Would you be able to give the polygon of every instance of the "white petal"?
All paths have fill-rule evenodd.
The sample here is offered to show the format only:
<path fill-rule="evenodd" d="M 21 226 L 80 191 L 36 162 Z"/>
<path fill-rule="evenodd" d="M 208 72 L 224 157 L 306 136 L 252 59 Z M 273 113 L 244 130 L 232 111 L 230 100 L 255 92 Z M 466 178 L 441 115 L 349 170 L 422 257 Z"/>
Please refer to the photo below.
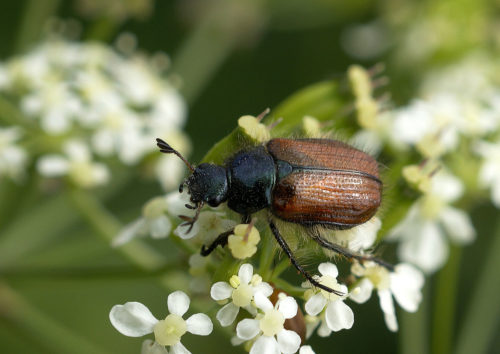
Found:
<path fill-rule="evenodd" d="M 171 354 L 191 354 L 191 352 L 184 347 L 181 343 L 182 342 L 179 342 L 170 347 L 171 349 Z"/>
<path fill-rule="evenodd" d="M 289 330 L 284 329 L 277 334 L 277 340 L 280 351 L 285 354 L 291 354 L 297 352 L 299 348 L 301 343 L 301 338 L 296 332 Z"/>
<path fill-rule="evenodd" d="M 227 299 L 231 296 L 234 289 L 233 288 L 229 283 L 220 281 L 212 285 L 210 292 L 211 298 L 217 301 Z"/>
<path fill-rule="evenodd" d="M 117 247 L 122 245 L 130 241 L 136 236 L 139 234 L 139 230 L 143 227 L 144 223 L 144 220 L 145 219 L 141 218 L 125 226 L 120 232 L 112 241 L 112 243 L 111 243 L 113 247 Z"/>
<path fill-rule="evenodd" d="M 473 226 L 469 215 L 462 210 L 450 207 L 446 207 L 441 213 L 440 217 L 444 227 L 446 229 L 447 233 L 453 241 L 459 244 L 465 244 L 469 243 L 475 239 L 475 230 Z"/>
<path fill-rule="evenodd" d="M 312 347 L 308 345 L 303 345 L 305 346 L 300 347 L 299 354 L 315 354 L 315 353 L 312 348 Z"/>
<path fill-rule="evenodd" d="M 371 296 L 372 291 L 373 289 L 373 285 L 371 281 L 367 278 L 363 278 L 356 286 L 353 291 L 349 292 L 349 297 L 354 301 L 358 303 L 363 303 L 367 301 Z"/>
<path fill-rule="evenodd" d="M 420 271 L 408 264 L 400 264 L 395 267 L 395 271 L 390 274 L 390 282 L 391 280 L 390 288 L 395 298 L 402 308 L 409 312 L 413 312 L 417 311 L 420 302 L 422 298 L 421 289 L 423 285 L 424 281 L 423 275 Z"/>
<path fill-rule="evenodd" d="M 164 215 L 161 216 L 149 221 L 150 230 L 152 238 L 164 238 L 168 236 L 171 230 L 172 226 L 172 225 L 169 219 Z"/>
<path fill-rule="evenodd" d="M 338 271 L 337 267 L 333 264 L 329 262 L 324 262 L 326 263 L 321 263 L 318 268 L 319 272 L 323 275 L 328 275 L 336 279 L 338 275 Z"/>
<path fill-rule="evenodd" d="M 261 336 L 257 340 L 253 345 L 250 351 L 250 354 L 280 354 L 278 344 L 274 338 L 274 337 Z"/>
<path fill-rule="evenodd" d="M 69 161 L 61 156 L 55 155 L 46 155 L 38 159 L 37 165 L 37 169 L 40 174 L 48 177 L 61 176 L 67 173 L 69 169 Z"/>
<path fill-rule="evenodd" d="M 426 222 L 420 229 L 418 234 L 412 235 L 412 237 L 402 241 L 399 247 L 398 252 L 400 258 L 405 261 L 416 265 L 424 271 L 424 272 L 431 273 L 440 268 L 445 262 L 448 256 L 448 245 L 441 231 L 434 222 Z"/>
<path fill-rule="evenodd" d="M 312 316 L 315 316 L 319 314 L 323 309 L 327 303 L 327 299 L 320 293 L 314 295 L 307 301 L 305 305 L 305 309 L 308 314 Z"/>
<path fill-rule="evenodd" d="M 217 313 L 216 317 L 219 322 L 220 322 L 221 326 L 225 327 L 228 326 L 233 323 L 236 317 L 239 312 L 239 307 L 230 302 L 221 308 Z"/>
<path fill-rule="evenodd" d="M 183 239 L 190 239 L 197 235 L 200 231 L 200 227 L 198 223 L 195 223 L 189 232 L 190 226 L 185 226 L 184 224 L 180 224 L 174 231 L 173 233 Z"/>
<path fill-rule="evenodd" d="M 320 325 L 318 329 L 317 334 L 321 337 L 329 337 L 332 332 L 333 331 L 329 328 L 327 323 L 326 320 L 322 320 Z"/>
<path fill-rule="evenodd" d="M 253 338 L 259 333 L 260 329 L 259 325 L 259 321 L 255 319 L 244 319 L 237 324 L 236 331 L 238 337 L 245 340 L 249 340 Z"/>
<path fill-rule="evenodd" d="M 349 329 L 352 327 L 354 320 L 354 315 L 350 307 L 346 305 L 342 300 L 338 300 L 329 303 L 326 310 L 325 314 L 325 318 L 328 326 L 332 331 L 338 331 L 342 329 Z"/>
<path fill-rule="evenodd" d="M 151 313 L 146 306 L 138 302 L 128 302 L 123 305 L 115 305 L 111 310 L 109 316 L 112 325 L 121 333 L 127 336 L 134 337 L 139 337 L 153 332 L 153 327 L 158 321 Z"/>
<path fill-rule="evenodd" d="M 168 354 L 168 352 L 166 348 L 165 347 L 150 339 L 146 339 L 142 344 L 141 350 L 141 354 Z"/>
<path fill-rule="evenodd" d="M 189 307 L 190 301 L 189 297 L 183 292 L 181 291 L 175 291 L 168 296 L 168 309 L 170 313 L 178 315 L 182 317 L 187 311 Z"/>
<path fill-rule="evenodd" d="M 247 284 L 249 283 L 253 275 L 253 266 L 250 264 L 242 264 L 239 269 L 238 275 L 242 283 Z"/>
<path fill-rule="evenodd" d="M 237 346 L 242 344 L 246 341 L 236 336 L 233 336 L 230 340 L 230 341 L 233 346 Z"/>
<path fill-rule="evenodd" d="M 261 293 L 259 292 L 255 294 L 254 299 L 256 306 L 265 312 L 266 311 L 273 309 L 273 305 L 269 299 L 264 295 Z"/>
<path fill-rule="evenodd" d="M 289 296 L 279 300 L 278 307 L 278 311 L 280 311 L 283 315 L 285 319 L 289 319 L 295 317 L 297 314 L 298 309 L 298 305 L 296 301 L 293 297 Z"/>
<path fill-rule="evenodd" d="M 389 290 L 379 290 L 378 293 L 381 308 L 384 314 L 384 318 L 387 326 L 393 332 L 397 331 L 398 327 L 396 318 L 395 313 L 394 302 L 393 304 L 392 296 Z"/>
<path fill-rule="evenodd" d="M 202 313 L 198 313 L 191 316 L 186 320 L 187 331 L 193 334 L 206 336 L 210 334 L 213 330 L 213 326 L 212 322 L 208 316 Z"/>
<path fill-rule="evenodd" d="M 253 287 L 254 294 L 258 292 L 261 292 L 264 296 L 268 297 L 273 293 L 273 289 L 269 284 L 265 282 L 262 282 L 256 286 Z"/>

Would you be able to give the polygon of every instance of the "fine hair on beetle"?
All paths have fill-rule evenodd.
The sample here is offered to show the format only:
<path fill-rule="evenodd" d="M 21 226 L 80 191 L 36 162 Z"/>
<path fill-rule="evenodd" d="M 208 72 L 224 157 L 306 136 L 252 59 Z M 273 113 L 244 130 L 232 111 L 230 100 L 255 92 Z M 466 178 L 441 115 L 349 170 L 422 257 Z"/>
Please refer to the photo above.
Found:
<path fill-rule="evenodd" d="M 177 155 L 192 172 L 180 186 L 179 191 L 187 187 L 192 205 L 186 204 L 187 209 L 196 209 L 194 217 L 180 216 L 189 232 L 197 220 L 204 205 L 215 207 L 223 203 L 231 210 L 241 215 L 241 223 L 248 224 L 256 214 L 263 215 L 275 240 L 297 270 L 314 286 L 338 295 L 345 295 L 322 284 L 306 270 L 303 264 L 299 262 L 288 242 L 283 222 L 304 230 L 301 234 L 326 249 L 346 257 L 362 262 L 370 260 L 390 269 L 391 265 L 370 255 L 357 253 L 343 245 L 330 241 L 325 230 L 349 230 L 365 224 L 374 217 L 380 206 L 383 188 L 378 166 L 375 159 L 361 150 L 335 139 L 321 138 L 292 139 L 288 138 L 274 138 L 262 144 L 247 147 L 233 152 L 223 165 L 204 163 L 194 167 L 182 155 L 161 139 L 156 139 L 161 152 Z M 211 244 L 202 246 L 201 254 L 206 257 L 219 246 L 225 246 L 232 229 L 220 234 Z"/>

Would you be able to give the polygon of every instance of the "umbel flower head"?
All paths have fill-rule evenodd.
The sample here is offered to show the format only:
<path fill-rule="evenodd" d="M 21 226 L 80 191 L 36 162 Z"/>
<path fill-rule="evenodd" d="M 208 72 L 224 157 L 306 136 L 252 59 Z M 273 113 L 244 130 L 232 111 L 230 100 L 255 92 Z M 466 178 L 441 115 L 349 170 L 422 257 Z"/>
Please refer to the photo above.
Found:
<path fill-rule="evenodd" d="M 385 268 L 372 262 L 365 262 L 364 264 L 356 263 L 352 266 L 352 273 L 361 279 L 354 291 L 350 293 L 350 298 L 359 303 L 364 303 L 369 299 L 373 290 L 376 289 L 379 297 L 381 309 L 384 313 L 384 317 L 387 327 L 392 331 L 398 331 L 398 326 L 395 313 L 395 309 L 392 297 L 408 312 L 416 312 L 422 298 L 421 289 L 424 282 L 423 274 L 413 266 L 404 263 L 396 265 L 393 272 L 391 272 Z"/>
<path fill-rule="evenodd" d="M 350 329 L 354 322 L 354 315 L 350 307 L 345 304 L 343 300 L 347 297 L 348 291 L 346 286 L 337 282 L 338 270 L 336 266 L 329 262 L 319 264 L 318 269 L 322 276 L 316 278 L 321 284 L 345 294 L 344 296 L 340 296 L 321 289 L 308 289 L 305 295 L 308 299 L 305 304 L 305 309 L 308 315 L 313 316 L 321 315 L 320 317 L 322 322 L 324 321 L 329 330 L 328 332 L 323 326 L 322 334 L 329 335 L 331 331 L 338 331 L 344 329 Z M 304 285 L 306 287 L 311 287 L 307 281 Z"/>
<path fill-rule="evenodd" d="M 155 336 L 155 342 L 162 346 L 170 347 L 173 353 L 190 353 L 181 343 L 182 336 L 187 332 L 198 335 L 208 336 L 212 331 L 213 325 L 210 319 L 207 315 L 200 313 L 192 315 L 185 321 L 182 316 L 187 312 L 190 302 L 189 298 L 183 291 L 175 291 L 169 295 L 167 303 L 170 314 L 166 316 L 164 320 L 159 320 L 154 317 L 146 306 L 138 302 L 128 302 L 123 305 L 115 305 L 111 310 L 109 316 L 112 325 L 121 333 L 127 336 L 134 337 L 138 337 L 146 335 L 153 332 Z"/>
<path fill-rule="evenodd" d="M 245 341 L 252 340 L 253 343 L 249 354 L 280 353 L 290 354 L 298 352 L 301 341 L 300 336 L 295 332 L 284 328 L 285 319 L 290 319 L 296 316 L 298 310 L 298 306 L 296 301 L 293 297 L 287 296 L 283 293 L 279 294 L 279 298 L 275 305 L 263 294 L 259 292 L 254 297 L 255 304 L 260 311 L 254 319 L 245 319 L 239 322 L 236 328 L 238 338 Z"/>
<path fill-rule="evenodd" d="M 162 76 L 162 71 L 154 67 L 147 57 L 134 54 L 128 57 L 123 56 L 104 44 L 71 42 L 60 40 L 51 40 L 41 44 L 23 56 L 15 57 L 0 65 L 0 93 L 15 105 L 20 107 L 16 135 L 9 134 L 9 149 L 4 150 L 0 141 L 0 160 L 8 160 L 10 170 L 22 166 L 21 148 L 25 145 L 40 153 L 36 163 L 39 173 L 46 177 L 67 177 L 76 184 L 83 187 L 93 187 L 108 182 L 109 167 L 103 162 L 115 157 L 124 165 L 135 165 L 151 152 L 155 151 L 154 138 L 158 135 L 166 137 L 181 151 L 187 152 L 189 144 L 182 130 L 186 113 L 185 103 L 173 85 Z M 161 155 L 156 162 L 155 167 L 159 180 L 166 189 L 176 186 L 183 172 L 182 162 L 171 156 Z M 76 141 L 85 148 L 73 149 Z M 19 147 L 12 146 L 14 141 Z"/>
<path fill-rule="evenodd" d="M 260 292 L 266 297 L 269 297 L 273 291 L 272 287 L 267 283 L 263 282 L 261 277 L 257 274 L 253 274 L 253 266 L 250 264 L 242 264 L 237 275 L 233 275 L 228 282 L 218 282 L 213 285 L 210 292 L 212 298 L 217 301 L 231 301 L 219 310 L 216 316 L 222 326 L 228 326 L 233 323 L 241 307 L 246 310 L 251 314 L 255 316 L 256 312 L 252 304 L 255 295 Z"/>

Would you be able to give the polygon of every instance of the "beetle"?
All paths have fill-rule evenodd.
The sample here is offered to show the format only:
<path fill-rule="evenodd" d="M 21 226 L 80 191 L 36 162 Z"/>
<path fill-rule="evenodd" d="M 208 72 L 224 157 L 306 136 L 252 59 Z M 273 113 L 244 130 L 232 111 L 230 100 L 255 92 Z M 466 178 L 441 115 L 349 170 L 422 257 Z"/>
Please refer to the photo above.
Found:
<path fill-rule="evenodd" d="M 268 223 L 276 240 L 297 270 L 313 285 L 329 292 L 339 295 L 345 295 L 319 283 L 298 263 L 286 241 L 282 236 L 273 219 L 276 218 L 305 227 L 313 239 L 321 246 L 344 256 L 362 261 L 371 260 L 392 270 L 391 265 L 375 257 L 355 253 L 322 237 L 318 229 L 322 228 L 342 230 L 349 229 L 364 223 L 374 216 L 380 206 L 383 187 L 379 173 L 378 164 L 374 158 L 366 153 L 338 140 L 322 139 L 297 139 L 275 138 L 262 145 L 236 152 L 223 166 L 203 162 L 195 168 L 177 151 L 160 138 L 156 140 L 161 152 L 176 154 L 188 167 L 192 173 L 180 186 L 179 191 L 186 185 L 193 205 L 185 204 L 189 209 L 197 209 L 194 217 L 179 216 L 185 221 L 184 225 L 192 227 L 205 203 L 213 207 L 226 203 L 229 208 L 242 215 L 242 223 L 249 223 L 253 214 L 263 209 L 268 209 L 269 213 Z M 201 254 L 206 257 L 218 246 L 225 246 L 229 236 L 233 230 L 228 230 L 217 237 L 211 245 L 202 247 Z"/>

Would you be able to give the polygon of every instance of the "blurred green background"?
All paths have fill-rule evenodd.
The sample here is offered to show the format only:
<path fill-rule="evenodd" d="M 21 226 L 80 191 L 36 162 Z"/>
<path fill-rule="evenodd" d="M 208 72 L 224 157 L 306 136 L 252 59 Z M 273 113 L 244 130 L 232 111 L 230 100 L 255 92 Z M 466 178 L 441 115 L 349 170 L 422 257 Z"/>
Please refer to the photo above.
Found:
<path fill-rule="evenodd" d="M 171 72 L 179 76 L 189 107 L 186 131 L 193 141 L 192 161 L 198 161 L 212 145 L 230 132 L 241 115 L 259 113 L 267 107 L 272 108 L 296 90 L 325 79 L 342 78 L 349 64 L 359 63 L 369 68 L 379 62 L 386 63 L 386 73 L 391 80 L 387 88 L 396 104 L 405 104 L 417 91 L 420 75 L 433 68 L 451 63 L 474 49 L 496 50 L 500 37 L 498 33 L 498 1 L 457 0 L 453 1 L 405 1 L 251 0 L 109 1 L 121 3 L 124 8 L 138 6 L 139 11 L 109 13 L 99 7 L 108 1 L 90 1 L 23 0 L 0 2 L 0 55 L 2 60 L 24 52 L 41 40 L 48 20 L 54 17 L 73 20 L 81 25 L 79 40 L 97 40 L 112 44 L 120 33 L 129 32 L 136 36 L 139 49 L 151 53 L 163 50 L 172 60 Z M 109 323 L 108 314 L 112 305 L 134 300 L 147 304 L 157 317 L 166 313 L 166 291 L 155 283 L 157 275 L 135 269 L 87 226 L 74 209 L 64 207 L 68 202 L 63 195 L 35 192 L 18 204 L 20 218 L 3 215 L 0 233 L 0 352 L 5 353 L 65 353 L 68 347 L 58 344 L 57 337 L 79 348 L 79 352 L 100 353 L 139 353 L 142 340 L 123 337 Z M 375 295 L 366 305 L 351 304 L 356 315 L 354 327 L 325 338 L 313 337 L 311 344 L 317 353 L 421 353 L 425 351 L 440 353 L 439 345 L 434 345 L 434 339 L 440 336 L 439 319 L 432 319 L 433 308 L 440 305 L 432 302 L 433 283 L 439 282 L 439 275 L 429 279 L 425 291 L 427 296 L 418 314 L 397 313 L 403 330 L 395 335 L 387 330 Z M 455 337 L 460 329 L 482 260 L 491 240 L 479 238 L 474 244 L 461 250 L 453 249 L 452 255 L 463 252 L 459 285 L 456 295 Z M 135 178 L 125 192 L 116 193 L 112 188 L 99 191 L 109 209 L 125 222 L 136 218 L 145 200 L 161 193 L 159 186 Z M 433 32 L 434 38 L 423 39 L 438 43 L 436 50 L 424 58 L 401 58 L 406 26 L 420 19 L 444 19 L 452 23 L 451 32 Z M 193 353 L 233 353 L 237 351 L 219 331 L 206 338 L 187 336 L 182 341 Z M 354 27 L 361 24 L 375 25 L 381 38 L 372 53 L 343 45 Z M 490 233 L 492 221 L 498 219 L 498 211 L 488 204 L 473 210 L 474 223 L 480 236 Z M 4 181 L 1 193 L 18 193 L 20 197 L 34 186 L 20 186 Z M 488 344 L 487 353 L 500 353 L 500 337 L 497 332 L 495 339 Z M 164 248 L 165 254 L 172 251 L 168 243 L 158 242 L 154 246 Z M 426 316 L 433 324 L 433 329 L 421 326 Z"/>

